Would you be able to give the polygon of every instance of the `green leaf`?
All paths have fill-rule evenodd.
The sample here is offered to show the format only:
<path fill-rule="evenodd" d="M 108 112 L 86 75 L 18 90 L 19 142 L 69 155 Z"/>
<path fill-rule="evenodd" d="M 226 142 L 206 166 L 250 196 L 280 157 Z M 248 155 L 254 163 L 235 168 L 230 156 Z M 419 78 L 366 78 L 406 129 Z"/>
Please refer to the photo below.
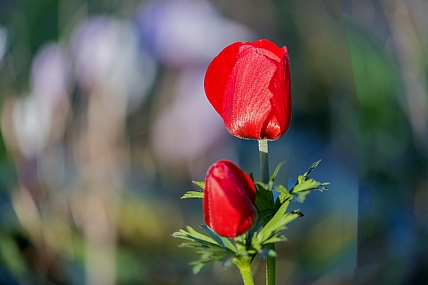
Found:
<path fill-rule="evenodd" d="M 221 238 L 216 234 L 209 228 L 205 225 L 201 225 L 202 230 L 203 229 L 210 234 L 210 235 L 219 245 L 224 246 L 224 244 Z"/>
<path fill-rule="evenodd" d="M 237 250 L 236 248 L 229 239 L 218 235 L 212 231 L 209 227 L 205 225 L 201 225 L 201 229 L 202 228 L 210 234 L 220 245 L 229 249 L 234 252 Z"/>
<path fill-rule="evenodd" d="M 264 241 L 263 240 L 263 244 L 266 244 L 280 242 L 285 241 L 288 239 L 283 235 L 277 235 L 279 236 L 274 236 L 271 238 Z"/>
<path fill-rule="evenodd" d="M 255 233 L 258 232 L 263 225 L 266 224 L 271 217 L 273 213 L 273 211 L 271 210 L 267 210 L 259 214 L 256 222 L 252 228 L 246 233 L 245 237 L 245 241 L 242 241 L 241 244 L 246 248 L 248 248 L 252 246 L 251 242 Z M 238 246 L 238 236 L 235 240 Z M 258 249 L 261 250 L 261 247 Z"/>
<path fill-rule="evenodd" d="M 173 234 L 174 237 L 178 237 L 186 239 L 193 241 L 196 241 L 201 243 L 206 242 L 204 243 L 218 244 L 215 240 L 211 238 L 199 233 L 189 226 L 186 226 L 187 230 L 187 232 L 184 230 L 180 230 L 180 233 L 184 234 L 184 237 L 183 235 L 177 236 Z"/>
<path fill-rule="evenodd" d="M 261 241 L 265 240 L 271 236 L 281 225 L 281 221 L 288 207 L 290 199 L 283 203 L 275 214 L 257 235 L 259 240 Z"/>
<path fill-rule="evenodd" d="M 192 228 L 189 226 L 187 226 L 187 231 L 181 229 L 177 232 L 175 232 L 171 235 L 174 237 L 192 241 L 195 242 L 206 245 L 208 243 L 214 244 L 218 244 L 216 241 L 211 238 L 197 232 Z"/>
<path fill-rule="evenodd" d="M 190 190 L 191 191 L 187 191 L 181 198 L 181 199 L 196 198 L 203 198 L 203 191 L 196 191 Z M 202 189 L 203 190 L 204 190 L 205 186 L 205 182 L 201 181 L 192 181 L 192 183 L 196 185 Z"/>
<path fill-rule="evenodd" d="M 201 269 L 205 265 L 210 262 L 217 261 L 223 261 L 227 265 L 227 260 L 233 258 L 236 253 L 236 249 L 229 239 L 224 238 L 217 235 L 213 232 L 206 226 L 201 226 L 213 237 L 209 237 L 196 231 L 192 227 L 186 226 L 187 231 L 181 229 L 171 235 L 174 237 L 184 239 L 188 242 L 181 243 L 180 247 L 187 247 L 196 249 L 197 253 L 201 254 L 201 258 L 198 260 L 190 263 L 193 267 L 194 274 L 198 273 Z"/>
<path fill-rule="evenodd" d="M 308 176 L 318 165 L 321 161 L 321 159 L 317 161 L 312 164 L 307 172 L 306 171 L 303 175 L 305 178 L 308 177 Z"/>
<path fill-rule="evenodd" d="M 230 251 L 225 251 L 224 248 L 219 247 L 215 248 L 211 248 L 202 248 L 196 252 L 202 255 L 200 259 L 196 261 L 191 262 L 190 265 L 193 266 L 193 273 L 196 274 L 207 264 L 214 261 L 222 261 L 227 267 L 228 263 L 228 260 L 232 259 L 234 255 L 234 253 Z"/>
<path fill-rule="evenodd" d="M 273 214 L 273 210 L 265 210 L 265 211 L 259 214 L 258 219 L 256 223 L 253 227 L 252 230 L 255 232 L 261 228 L 259 227 L 261 227 L 271 218 Z"/>
<path fill-rule="evenodd" d="M 196 191 L 190 190 L 191 191 L 187 191 L 182 197 L 181 195 L 181 199 L 196 198 L 203 198 L 204 192 L 200 191 Z"/>
<path fill-rule="evenodd" d="M 283 203 L 288 199 L 292 197 L 292 196 L 288 191 L 283 185 L 277 185 L 274 190 L 275 190 L 281 193 L 280 194 L 278 197 L 277 203 L 283 204 L 281 203 Z"/>
<path fill-rule="evenodd" d="M 286 214 L 281 217 L 277 220 L 274 220 L 270 225 L 269 223 L 261 230 L 265 229 L 262 233 L 262 230 L 257 237 L 262 245 L 265 245 L 269 243 L 286 240 L 285 237 L 280 233 L 286 229 L 286 225 L 295 219 L 304 215 L 298 211 L 293 211 Z"/>
<path fill-rule="evenodd" d="M 289 194 L 288 190 L 282 185 L 278 185 L 273 189 L 281 193 L 288 194 Z"/>
<path fill-rule="evenodd" d="M 256 194 L 256 199 L 255 203 L 259 214 L 268 210 L 272 211 L 274 207 L 274 203 L 272 191 L 269 191 L 266 187 L 266 185 L 260 182 L 256 182 L 257 191 Z"/>
<path fill-rule="evenodd" d="M 236 244 L 237 251 L 236 255 L 243 256 L 247 256 L 248 254 L 247 250 L 248 240 L 248 235 L 252 232 L 250 231 L 243 235 L 241 235 L 239 236 L 234 239 Z"/>
<path fill-rule="evenodd" d="M 315 180 L 311 178 L 307 180 L 303 180 L 305 179 L 301 174 L 298 178 L 298 182 L 293 188 L 291 192 L 294 193 L 305 191 L 316 190 L 323 191 L 328 189 L 325 186 L 329 184 L 329 182 L 320 182 Z"/>
<path fill-rule="evenodd" d="M 195 276 L 203 267 L 204 265 L 205 267 L 205 263 L 203 263 L 196 261 L 198 262 L 192 262 L 189 264 L 194 266 L 193 267 L 192 271 Z"/>
<path fill-rule="evenodd" d="M 273 243 L 285 240 L 285 236 L 280 233 L 285 229 L 287 224 L 293 220 L 298 217 L 303 216 L 303 214 L 296 210 L 288 213 L 285 213 L 291 199 L 291 195 L 280 207 L 273 217 L 269 221 L 253 238 L 252 243 L 255 248 L 260 248 L 260 247 L 269 243 Z"/>
<path fill-rule="evenodd" d="M 173 233 L 174 237 L 180 238 L 186 241 L 179 246 L 193 248 L 200 254 L 200 259 L 191 263 L 193 267 L 193 272 L 196 274 L 207 264 L 214 261 L 220 261 L 223 265 L 238 264 L 241 260 L 252 261 L 257 254 L 261 254 L 262 258 L 276 255 L 275 251 L 266 247 L 266 245 L 287 240 L 283 233 L 286 228 L 286 225 L 303 214 L 297 210 L 290 212 L 286 212 L 290 202 L 294 197 L 302 202 L 312 189 L 322 191 L 327 190 L 326 186 L 329 182 L 320 182 L 308 177 L 321 161 L 317 161 L 310 166 L 309 170 L 302 175 L 299 175 L 296 183 L 289 181 L 288 189 L 281 185 L 275 185 L 275 180 L 283 163 L 280 163 L 276 168 L 268 183 L 254 182 L 257 189 L 256 198 L 256 206 L 259 214 L 257 222 L 249 232 L 234 239 L 229 239 L 218 235 L 211 229 L 205 225 L 201 226 L 209 235 L 202 234 L 189 227 L 183 230 Z M 203 198 L 203 191 L 189 191 L 184 194 L 182 198 Z M 205 189 L 205 183 L 200 181 L 193 181 L 193 183 L 202 189 Z M 279 192 L 278 198 L 274 201 L 273 191 Z M 251 180 L 254 177 L 250 174 Z"/>
<path fill-rule="evenodd" d="M 205 240 L 212 243 L 216 243 L 220 245 L 217 241 L 210 238 L 198 232 L 191 227 L 189 226 L 186 227 L 188 231 L 192 236 L 197 238 L 198 239 Z"/>
<path fill-rule="evenodd" d="M 192 181 L 192 183 L 196 185 L 202 189 L 203 191 L 205 188 L 205 182 L 201 181 Z"/>
<path fill-rule="evenodd" d="M 314 170 L 321 161 L 322 160 L 318 160 L 318 161 L 314 163 L 310 166 L 309 170 L 302 175 L 299 175 L 296 183 L 293 187 L 289 192 L 290 194 L 294 194 L 294 195 L 297 199 L 299 202 L 303 202 L 308 194 L 309 194 L 309 191 L 316 190 L 323 192 L 321 191 L 327 190 L 326 184 L 327 185 L 331 183 L 327 182 L 320 182 L 315 180 L 311 178 L 308 179 L 309 174 Z"/>
<path fill-rule="evenodd" d="M 274 184 L 274 182 L 278 173 L 280 169 L 284 163 L 285 162 L 280 162 L 275 169 L 273 174 L 270 178 L 269 183 L 269 188 L 272 189 Z"/>

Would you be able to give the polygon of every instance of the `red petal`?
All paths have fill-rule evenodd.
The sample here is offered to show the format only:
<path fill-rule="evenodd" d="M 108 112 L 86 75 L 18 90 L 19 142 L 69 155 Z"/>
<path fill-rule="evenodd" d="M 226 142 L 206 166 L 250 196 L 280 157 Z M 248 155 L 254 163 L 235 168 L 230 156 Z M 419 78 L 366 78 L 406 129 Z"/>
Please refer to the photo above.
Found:
<path fill-rule="evenodd" d="M 235 237 L 244 233 L 250 229 L 255 221 L 257 214 L 254 206 L 256 190 L 254 185 L 249 176 L 230 161 L 221 160 L 210 168 L 207 174 L 204 196 L 204 207 L 205 223 L 214 230 L 217 234 L 227 237 Z"/>
<path fill-rule="evenodd" d="M 270 83 L 269 88 L 273 95 L 271 102 L 273 110 L 271 115 L 274 119 L 271 120 L 265 130 L 264 137 L 271 139 L 276 139 L 283 135 L 287 130 L 290 124 L 291 118 L 292 100 L 291 95 L 290 72 L 288 57 L 288 53 L 286 52 L 281 62 L 278 63 L 276 71 Z"/>
<path fill-rule="evenodd" d="M 291 98 L 290 73 L 287 50 L 285 46 L 280 48 L 269 40 L 264 39 L 254 42 L 237 42 L 227 47 L 212 61 L 207 70 L 204 85 L 207 97 L 215 109 L 222 117 L 226 126 L 230 133 L 237 137 L 251 139 L 260 139 L 265 138 L 273 140 L 277 139 L 285 133 L 289 126 L 291 118 Z"/>
<path fill-rule="evenodd" d="M 229 82 L 226 87 L 222 110 L 223 118 L 226 126 L 233 135 L 243 138 L 261 139 L 261 133 L 266 119 L 271 112 L 272 108 L 270 101 L 273 95 L 269 89 L 269 85 L 274 74 L 277 68 L 276 62 L 261 54 L 257 48 L 251 48 L 245 50 L 239 54 L 239 58 L 232 71 Z"/>
<path fill-rule="evenodd" d="M 253 181 L 249 175 L 248 175 L 236 165 L 232 162 L 227 160 L 221 160 L 218 162 L 224 163 L 241 183 L 242 187 L 245 191 L 246 196 L 248 197 L 253 204 L 255 203 L 256 195 L 256 189 Z"/>
<path fill-rule="evenodd" d="M 222 116 L 222 108 L 224 92 L 231 72 L 238 58 L 239 48 L 245 44 L 241 42 L 237 42 L 228 46 L 221 51 L 212 61 L 209 65 L 206 72 L 204 80 L 204 86 L 207 98 L 217 112 Z"/>
<path fill-rule="evenodd" d="M 211 197 L 207 194 L 211 191 L 207 191 L 207 189 L 211 189 L 206 186 L 209 185 L 209 181 L 206 178 L 205 185 L 203 200 L 203 207 L 204 219 L 205 223 L 208 227 L 212 228 L 211 219 L 211 213 L 210 204 Z M 207 177 L 208 178 L 208 174 Z M 211 185 L 210 187 L 212 187 Z"/>
<path fill-rule="evenodd" d="M 245 44 L 250 44 L 256 47 L 257 47 L 268 50 L 272 52 L 280 59 L 282 59 L 287 51 L 286 47 L 279 48 L 277 45 L 270 41 L 265 39 L 263 39 L 253 42 L 249 42 Z"/>
<path fill-rule="evenodd" d="M 289 126 L 291 118 L 291 96 L 290 73 L 288 54 L 287 48 L 284 46 L 280 48 L 270 41 L 265 39 L 263 39 L 253 43 L 254 46 L 267 50 L 275 54 L 277 56 L 276 60 L 273 56 L 265 55 L 277 61 L 277 69 L 270 82 L 269 89 L 273 95 L 271 101 L 272 107 L 272 111 L 269 115 L 266 122 L 266 126 L 262 131 L 261 138 L 277 139 L 285 133 Z"/>

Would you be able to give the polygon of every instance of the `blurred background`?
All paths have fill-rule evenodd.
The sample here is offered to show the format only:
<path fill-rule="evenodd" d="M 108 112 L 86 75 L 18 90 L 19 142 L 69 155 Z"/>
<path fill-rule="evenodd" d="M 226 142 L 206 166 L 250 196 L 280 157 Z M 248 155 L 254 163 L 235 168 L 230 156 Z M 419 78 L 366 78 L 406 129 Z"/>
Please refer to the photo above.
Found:
<path fill-rule="evenodd" d="M 237 268 L 223 268 L 220 263 L 206 266 L 194 277 L 188 263 L 198 258 L 196 254 L 178 247 L 181 241 L 170 237 L 171 233 L 187 225 L 197 228 L 203 221 L 201 200 L 179 200 L 184 191 L 197 188 L 191 180 L 204 180 L 207 168 L 218 159 L 230 159 L 259 179 L 258 142 L 237 139 L 227 132 L 221 119 L 208 102 L 203 91 L 203 79 L 208 63 L 224 47 L 236 41 L 250 41 L 265 38 L 289 49 L 293 102 L 293 119 L 289 130 L 282 138 L 269 144 L 271 171 L 280 161 L 285 161 L 277 181 L 284 184 L 306 171 L 312 162 L 323 159 L 311 176 L 318 180 L 332 182 L 327 192 L 310 194 L 304 204 L 292 203 L 290 209 L 301 209 L 305 216 L 290 224 L 285 234 L 290 240 L 278 245 L 277 284 L 428 284 L 428 104 L 427 100 L 428 46 L 428 3 L 424 1 L 282 1 L 256 0 L 234 1 L 124 1 L 120 0 L 98 1 L 0 1 L 0 93 L 1 115 L 0 157 L 0 284 L 103 284 L 241 284 Z M 253 262 L 256 284 L 264 284 L 264 262 L 258 258 Z"/>

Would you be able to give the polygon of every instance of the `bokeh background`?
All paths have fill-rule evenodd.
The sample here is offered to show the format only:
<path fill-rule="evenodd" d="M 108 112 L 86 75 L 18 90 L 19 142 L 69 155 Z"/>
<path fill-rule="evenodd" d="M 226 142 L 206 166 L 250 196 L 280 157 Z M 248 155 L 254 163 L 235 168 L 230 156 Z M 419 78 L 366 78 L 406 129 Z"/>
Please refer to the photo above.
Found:
<path fill-rule="evenodd" d="M 184 191 L 197 188 L 190 181 L 204 179 L 207 168 L 218 159 L 230 159 L 259 178 L 257 142 L 237 139 L 227 132 L 220 118 L 204 97 L 203 79 L 207 65 L 222 48 L 235 41 L 250 41 L 266 37 L 280 46 L 286 45 L 290 53 L 293 102 L 293 119 L 289 130 L 283 137 L 269 145 L 271 169 L 285 160 L 277 181 L 287 186 L 289 178 L 304 173 L 312 162 L 323 159 L 312 175 L 317 180 L 331 182 L 329 191 L 310 194 L 304 204 L 294 203 L 289 208 L 300 209 L 306 216 L 290 224 L 286 234 L 290 241 L 278 245 L 278 284 L 428 284 L 428 100 L 427 96 L 428 50 L 428 3 L 422 0 L 402 1 L 311 1 L 247 0 L 215 1 L 61 0 L 12 1 L 4 0 L 0 2 L 0 93 L 1 115 L 0 164 L 0 284 L 101 284 L 241 284 L 237 268 L 224 268 L 219 264 L 208 265 L 195 277 L 188 264 L 199 256 L 177 246 L 182 242 L 171 237 L 171 233 L 187 225 L 197 228 L 203 221 L 200 200 L 179 200 Z M 253 265 L 257 285 L 264 283 L 264 262 L 257 258 Z"/>

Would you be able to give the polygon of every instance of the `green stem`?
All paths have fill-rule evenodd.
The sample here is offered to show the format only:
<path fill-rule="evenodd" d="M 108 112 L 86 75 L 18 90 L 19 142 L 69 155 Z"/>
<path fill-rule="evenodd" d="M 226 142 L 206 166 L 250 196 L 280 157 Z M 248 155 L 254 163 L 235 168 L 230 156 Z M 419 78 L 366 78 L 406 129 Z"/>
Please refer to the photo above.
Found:
<path fill-rule="evenodd" d="M 254 285 L 254 281 L 251 269 L 251 259 L 246 257 L 244 257 L 237 261 L 235 261 L 235 263 L 239 269 L 244 283 L 244 285 Z"/>
<path fill-rule="evenodd" d="M 276 258 L 271 256 L 269 256 L 267 257 L 266 266 L 266 284 L 269 285 L 275 285 L 276 273 Z M 276 244 L 272 243 L 265 246 L 271 250 L 275 251 L 275 245 Z"/>
<path fill-rule="evenodd" d="M 268 142 L 266 139 L 258 140 L 259 151 L 260 157 L 260 163 L 261 179 L 263 183 L 269 183 L 269 173 L 268 150 Z M 266 263 L 266 285 L 275 285 L 276 271 L 276 261 L 275 257 L 268 256 Z M 275 251 L 275 244 L 272 243 L 267 245 L 268 248 Z"/>
<path fill-rule="evenodd" d="M 263 139 L 258 141 L 260 159 L 260 163 L 261 179 L 263 183 L 268 183 L 269 181 L 269 172 L 268 153 L 268 141 L 265 139 Z"/>

